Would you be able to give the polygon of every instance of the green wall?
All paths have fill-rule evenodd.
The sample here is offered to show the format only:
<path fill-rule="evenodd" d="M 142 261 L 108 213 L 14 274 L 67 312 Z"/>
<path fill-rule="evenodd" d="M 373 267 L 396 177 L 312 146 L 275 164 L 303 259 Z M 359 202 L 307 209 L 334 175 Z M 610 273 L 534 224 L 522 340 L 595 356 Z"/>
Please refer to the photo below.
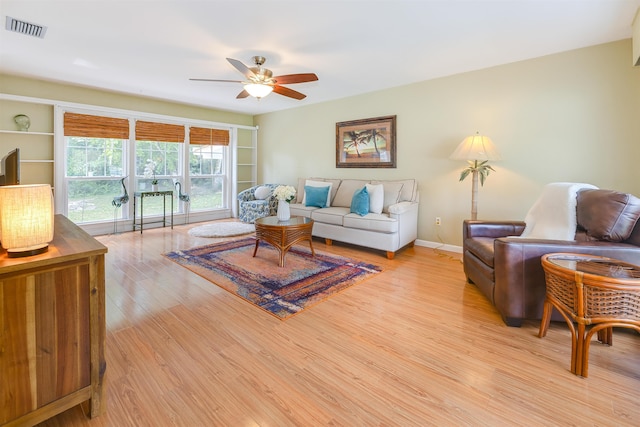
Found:
<path fill-rule="evenodd" d="M 426 241 L 461 246 L 461 222 L 470 216 L 471 178 L 459 183 L 458 176 L 467 163 L 448 159 L 463 138 L 478 131 L 491 137 L 503 157 L 502 161 L 492 163 L 495 170 L 479 190 L 478 219 L 523 219 L 545 184 L 558 181 L 585 182 L 601 187 L 640 194 L 640 69 L 630 65 L 631 39 L 615 42 L 428 81 L 324 103 L 256 116 L 255 124 L 259 126 L 258 182 L 295 183 L 298 177 L 368 178 L 384 179 L 413 178 L 419 179 L 420 203 L 418 239 Z M 383 116 L 397 114 L 397 169 L 347 169 L 335 167 L 335 122 Z M 442 226 L 436 227 L 434 223 L 435 216 L 442 217 Z"/>
<path fill-rule="evenodd" d="M 449 156 L 464 138 L 478 131 L 491 137 L 502 155 L 503 161 L 492 163 L 495 169 L 479 192 L 479 219 L 523 219 L 545 184 L 558 181 L 583 182 L 640 195 L 640 175 L 637 164 L 640 154 L 640 67 L 630 67 L 631 39 L 610 43 L 337 100 L 253 117 L 241 114 L 7 75 L 0 75 L 0 92 L 11 94 L 244 125 L 258 125 L 258 182 L 280 182 L 294 184 L 298 177 L 374 178 L 379 179 L 418 178 L 421 198 L 418 235 L 420 240 L 457 246 L 461 245 L 461 222 L 470 216 L 471 181 L 458 182 L 459 173 L 465 166 L 464 162 L 450 160 Z M 335 124 L 338 122 L 397 114 L 397 169 L 344 169 L 335 167 Z M 442 226 L 435 227 L 435 216 L 442 217 Z"/>

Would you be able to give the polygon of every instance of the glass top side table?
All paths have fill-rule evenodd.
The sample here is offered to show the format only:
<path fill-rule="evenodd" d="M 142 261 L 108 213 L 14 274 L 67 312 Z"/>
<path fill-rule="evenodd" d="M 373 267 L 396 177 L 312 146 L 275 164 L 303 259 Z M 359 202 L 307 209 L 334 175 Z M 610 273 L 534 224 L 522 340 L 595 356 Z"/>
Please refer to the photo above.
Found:
<path fill-rule="evenodd" d="M 633 328 L 640 333 L 640 266 L 605 257 L 584 254 L 552 253 L 542 256 L 541 261 L 545 274 L 547 287 L 542 320 L 540 326 L 539 337 L 544 337 L 548 330 L 552 309 L 556 308 L 562 315 L 570 329 L 572 336 L 571 372 L 587 378 L 589 346 L 594 333 L 597 333 L 598 340 L 607 345 L 612 345 L 612 337 L 613 327 Z"/>

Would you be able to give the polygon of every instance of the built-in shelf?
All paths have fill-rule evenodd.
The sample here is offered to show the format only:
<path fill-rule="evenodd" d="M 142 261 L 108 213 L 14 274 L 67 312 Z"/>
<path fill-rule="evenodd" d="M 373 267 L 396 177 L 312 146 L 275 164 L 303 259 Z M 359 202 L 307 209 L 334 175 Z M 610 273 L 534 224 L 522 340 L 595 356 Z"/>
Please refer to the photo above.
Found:
<path fill-rule="evenodd" d="M 20 163 L 54 163 L 54 160 L 35 159 L 22 159 L 21 158 Z"/>
<path fill-rule="evenodd" d="M 0 133 L 12 134 L 23 135 L 35 135 L 50 136 L 54 136 L 54 132 L 40 132 L 22 131 L 4 130 L 0 130 Z"/>
<path fill-rule="evenodd" d="M 257 185 L 257 129 L 238 129 L 236 136 L 237 145 L 235 145 L 234 161 L 235 165 L 234 169 L 235 193 L 237 194 L 251 187 Z M 239 214 L 239 205 L 237 200 L 234 200 L 234 214 Z"/>
<path fill-rule="evenodd" d="M 635 17 L 632 23 L 632 60 L 634 66 L 640 66 L 640 6 L 636 12 Z"/>
<path fill-rule="evenodd" d="M 25 185 L 43 183 L 53 186 L 55 173 L 54 148 L 55 129 L 54 124 L 54 107 L 52 103 L 12 96 L 5 94 L 0 94 L 0 158 L 16 148 L 20 149 L 20 183 Z M 30 119 L 31 125 L 28 130 L 20 130 L 16 127 L 15 118 L 17 114 L 27 115 Z"/>

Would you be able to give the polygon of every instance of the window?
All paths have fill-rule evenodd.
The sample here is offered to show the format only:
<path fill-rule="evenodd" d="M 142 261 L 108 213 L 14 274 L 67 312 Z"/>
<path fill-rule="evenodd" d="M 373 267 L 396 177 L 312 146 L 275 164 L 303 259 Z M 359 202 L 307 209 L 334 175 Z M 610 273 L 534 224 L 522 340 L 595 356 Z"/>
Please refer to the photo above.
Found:
<path fill-rule="evenodd" d="M 220 208 L 224 206 L 225 196 L 224 190 L 227 186 L 227 174 L 225 170 L 227 152 L 229 143 L 229 131 L 225 130 L 196 127 L 190 127 L 189 165 L 189 187 L 192 211 Z"/>
<path fill-rule="evenodd" d="M 126 170 L 125 156 L 129 130 L 128 120 L 78 114 L 66 113 L 64 118 L 65 130 L 65 170 L 67 210 L 66 217 L 77 223 L 109 221 L 115 216 L 111 202 L 114 196 L 122 193 L 120 182 Z"/>
<path fill-rule="evenodd" d="M 179 200 L 176 183 L 180 183 L 182 193 L 190 194 L 189 209 L 193 212 L 206 213 L 229 208 L 230 177 L 229 160 L 230 130 L 193 126 L 188 123 L 180 124 L 138 119 L 132 116 L 125 118 L 115 118 L 65 112 L 63 117 L 64 123 L 64 179 L 57 182 L 56 191 L 64 195 L 66 202 L 63 202 L 64 213 L 73 221 L 80 224 L 102 223 L 130 219 L 133 212 L 132 201 L 135 192 L 151 190 L 152 181 L 158 180 L 159 190 L 174 190 L 174 213 L 185 213 L 187 205 Z M 164 197 L 151 197 L 144 200 L 145 217 L 163 214 Z M 126 188 L 131 202 L 121 207 L 114 207 L 112 202 L 115 197 L 123 194 Z"/>
<path fill-rule="evenodd" d="M 174 190 L 174 183 L 182 178 L 181 161 L 184 149 L 185 129 L 184 125 L 180 125 L 138 120 L 135 126 L 135 185 L 138 190 L 150 192 L 153 181 L 157 181 L 159 191 Z M 164 207 L 164 198 L 158 197 L 153 197 L 145 200 L 145 215 L 159 215 L 163 213 Z M 174 203 L 174 211 L 180 208 L 179 203 Z"/>

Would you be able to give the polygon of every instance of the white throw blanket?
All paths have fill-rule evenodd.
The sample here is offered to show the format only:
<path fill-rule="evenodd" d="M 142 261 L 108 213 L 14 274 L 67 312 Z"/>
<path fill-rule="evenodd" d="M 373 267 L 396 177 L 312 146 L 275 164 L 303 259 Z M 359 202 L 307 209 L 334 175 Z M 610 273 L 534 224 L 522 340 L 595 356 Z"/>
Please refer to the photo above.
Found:
<path fill-rule="evenodd" d="M 520 237 L 527 238 L 562 240 L 575 240 L 575 235 L 577 224 L 576 212 L 577 198 L 577 191 L 587 188 L 593 189 L 598 188 L 590 184 L 578 183 L 557 182 L 548 184 L 544 188 L 542 194 L 530 209 L 525 218 L 526 227 Z"/>

